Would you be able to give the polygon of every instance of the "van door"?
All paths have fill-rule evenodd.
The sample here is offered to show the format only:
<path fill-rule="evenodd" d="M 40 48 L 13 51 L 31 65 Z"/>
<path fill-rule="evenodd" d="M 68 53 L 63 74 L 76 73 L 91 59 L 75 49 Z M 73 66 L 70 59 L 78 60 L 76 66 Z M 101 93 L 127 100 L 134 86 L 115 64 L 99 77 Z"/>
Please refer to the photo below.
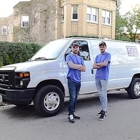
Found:
<path fill-rule="evenodd" d="M 93 92 L 95 89 L 94 77 L 94 73 L 92 73 L 92 67 L 93 63 L 91 59 L 91 54 L 89 50 L 89 42 L 85 40 L 77 40 L 73 41 L 68 49 L 67 48 L 66 54 L 70 53 L 71 51 L 71 47 L 72 43 L 77 42 L 79 43 L 79 54 L 83 59 L 86 67 L 86 71 L 85 72 L 81 72 L 81 87 L 80 94 L 89 93 Z M 67 76 L 67 73 L 68 69 L 67 68 L 63 71 L 66 73 L 65 76 Z M 65 65 L 67 65 L 66 62 Z"/>
<path fill-rule="evenodd" d="M 117 89 L 128 87 L 130 83 L 133 76 L 136 72 L 138 70 L 139 58 L 136 46 L 134 44 L 130 43 L 115 41 L 108 41 L 106 40 L 107 47 L 106 51 L 110 53 L 111 55 L 111 61 L 109 74 L 108 89 L 108 90 Z M 91 47 L 94 57 L 100 53 L 99 47 L 98 45 L 100 41 L 98 40 L 91 40 L 90 43 L 91 43 Z M 96 72 L 96 70 L 93 71 Z"/>

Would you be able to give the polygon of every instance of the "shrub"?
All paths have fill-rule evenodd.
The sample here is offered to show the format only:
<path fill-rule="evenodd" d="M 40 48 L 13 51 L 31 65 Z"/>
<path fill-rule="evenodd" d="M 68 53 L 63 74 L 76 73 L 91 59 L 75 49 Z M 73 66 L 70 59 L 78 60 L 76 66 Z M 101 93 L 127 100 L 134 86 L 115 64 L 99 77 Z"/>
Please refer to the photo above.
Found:
<path fill-rule="evenodd" d="M 100 38 L 97 36 L 90 36 L 86 35 L 84 36 L 80 35 L 82 36 L 78 35 L 71 35 L 66 37 L 67 38 L 77 37 L 90 38 Z"/>
<path fill-rule="evenodd" d="M 20 43 L 4 42 L 0 42 L 0 66 L 16 63 L 20 62 L 24 62 L 30 59 L 41 47 L 40 45 L 32 43 Z"/>

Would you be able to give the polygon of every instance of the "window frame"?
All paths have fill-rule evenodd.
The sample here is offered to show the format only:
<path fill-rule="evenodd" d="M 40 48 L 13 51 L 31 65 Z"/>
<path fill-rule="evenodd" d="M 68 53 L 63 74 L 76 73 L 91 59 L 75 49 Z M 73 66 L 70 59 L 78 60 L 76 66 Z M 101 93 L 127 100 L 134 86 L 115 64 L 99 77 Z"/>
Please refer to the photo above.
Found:
<path fill-rule="evenodd" d="M 29 16 L 27 15 L 22 15 L 21 18 L 21 28 L 28 28 L 29 26 Z M 28 20 L 26 21 L 23 20 L 24 17 L 28 17 Z M 28 23 L 27 26 L 23 25 L 24 22 L 27 22 Z"/>
<path fill-rule="evenodd" d="M 87 48 L 84 47 L 84 45 L 83 46 L 79 46 L 79 53 L 77 54 L 83 58 L 84 61 L 90 61 L 91 60 L 91 53 L 90 52 L 89 42 L 87 40 L 75 40 L 71 43 L 71 45 L 68 47 L 68 49 L 66 50 L 66 52 L 65 52 L 65 59 L 67 55 L 72 52 L 71 48 L 73 43 L 78 43 L 79 45 L 82 44 L 81 42 L 86 42 L 86 44 L 85 45 L 87 46 Z M 82 52 L 80 51 L 81 49 L 84 48 L 84 50 L 83 51 L 85 51 L 85 52 L 83 52 L 84 55 L 82 55 Z M 85 52 L 87 52 L 89 54 L 86 56 L 86 53 Z M 88 50 L 86 51 L 86 50 Z M 86 59 L 86 58 L 88 58 Z M 84 56 L 85 55 L 85 56 Z"/>
<path fill-rule="evenodd" d="M 111 23 L 112 19 L 112 12 L 108 10 L 102 10 L 102 24 L 107 25 L 112 25 L 112 21 Z M 110 22 L 108 22 L 108 18 L 110 20 Z M 109 18 L 107 15 L 108 12 L 109 16 Z M 104 15 L 103 13 L 104 11 Z M 104 20 L 104 21 L 103 22 L 103 20 Z"/>
<path fill-rule="evenodd" d="M 61 7 L 61 21 L 64 22 L 64 7 L 65 6 Z"/>
<path fill-rule="evenodd" d="M 8 34 L 8 30 L 7 26 L 2 26 L 2 32 L 1 32 L 3 36 L 6 36 Z M 4 31 L 5 28 L 6 31 Z"/>
<path fill-rule="evenodd" d="M 79 11 L 79 6 L 77 5 L 71 5 L 71 21 L 78 21 L 79 17 L 79 13 L 78 15 Z M 74 6 L 78 7 L 77 8 L 77 13 L 74 13 Z M 77 14 L 77 19 L 73 19 L 73 14 Z"/>
<path fill-rule="evenodd" d="M 87 22 L 98 23 L 99 21 L 98 16 L 99 18 L 99 9 L 95 7 L 93 7 L 87 6 Z M 90 15 L 90 19 L 88 19 L 88 15 Z M 97 20 L 94 20 L 93 16 L 95 16 L 95 19 Z M 95 13 L 94 15 L 94 11 L 95 9 Z M 90 8 L 90 13 L 89 11 Z"/>
<path fill-rule="evenodd" d="M 91 7 L 87 6 L 87 21 L 91 21 Z M 88 14 L 90 18 L 88 20 Z"/>

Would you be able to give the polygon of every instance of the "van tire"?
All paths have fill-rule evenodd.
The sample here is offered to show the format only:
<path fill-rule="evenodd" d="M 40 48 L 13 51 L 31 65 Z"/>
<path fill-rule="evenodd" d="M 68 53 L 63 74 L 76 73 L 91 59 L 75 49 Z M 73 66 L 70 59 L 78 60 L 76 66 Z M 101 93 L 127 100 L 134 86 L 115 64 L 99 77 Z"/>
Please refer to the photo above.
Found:
<path fill-rule="evenodd" d="M 127 90 L 127 92 L 130 98 L 135 99 L 140 98 L 140 78 L 134 78 L 131 83 Z"/>
<path fill-rule="evenodd" d="M 35 108 L 41 116 L 48 117 L 56 115 L 60 112 L 63 107 L 64 103 L 64 95 L 61 89 L 56 86 L 52 85 L 48 85 L 43 87 L 38 90 L 34 100 L 34 104 Z"/>

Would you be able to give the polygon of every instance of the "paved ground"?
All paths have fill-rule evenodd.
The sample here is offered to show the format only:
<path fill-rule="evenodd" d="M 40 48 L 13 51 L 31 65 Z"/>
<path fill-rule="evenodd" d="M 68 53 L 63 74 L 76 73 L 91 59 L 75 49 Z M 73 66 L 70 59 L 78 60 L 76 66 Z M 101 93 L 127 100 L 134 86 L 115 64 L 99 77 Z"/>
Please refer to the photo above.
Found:
<path fill-rule="evenodd" d="M 97 113 L 100 109 L 100 105 L 98 97 L 91 95 L 87 98 L 83 98 L 78 100 L 77 107 L 77 112 L 81 117 L 81 119 L 76 121 L 74 124 L 69 123 L 67 119 L 67 110 L 68 102 L 66 102 L 63 111 L 58 115 L 53 117 L 45 118 L 41 118 L 36 112 L 32 105 L 26 108 L 19 109 L 14 106 L 9 105 L 0 107 L 0 140 L 140 140 L 140 99 L 129 99 L 126 93 L 116 92 L 118 93 L 109 93 L 108 96 L 109 100 L 108 113 L 108 118 L 103 121 L 98 121 Z"/>

